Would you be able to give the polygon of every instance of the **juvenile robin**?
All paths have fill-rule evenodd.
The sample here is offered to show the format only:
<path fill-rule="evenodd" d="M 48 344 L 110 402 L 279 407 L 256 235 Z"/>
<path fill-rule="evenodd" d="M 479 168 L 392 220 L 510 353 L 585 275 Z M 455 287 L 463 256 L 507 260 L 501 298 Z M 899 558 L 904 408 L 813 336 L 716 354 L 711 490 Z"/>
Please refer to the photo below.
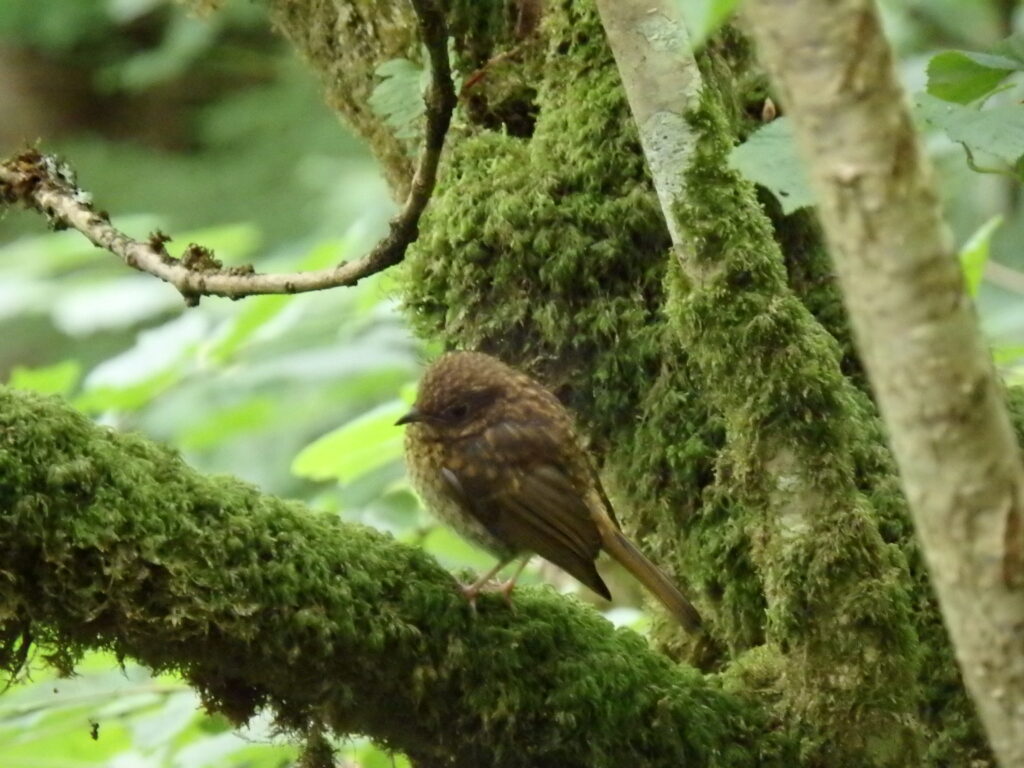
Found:
<path fill-rule="evenodd" d="M 643 584 L 688 631 L 698 631 L 702 621 L 697 611 L 664 574 L 640 552 L 622 532 L 595 469 L 577 437 L 570 414 L 554 396 L 537 381 L 490 356 L 473 352 L 450 352 L 437 359 L 425 372 L 414 407 L 396 423 L 407 426 L 405 448 L 411 482 L 432 512 L 466 538 L 497 556 L 497 565 L 463 590 L 470 602 L 498 572 L 515 559 L 522 558 L 513 575 L 501 588 L 508 596 L 527 561 L 535 553 L 558 566 L 607 600 L 611 595 L 594 564 L 600 551 L 605 551 Z"/>

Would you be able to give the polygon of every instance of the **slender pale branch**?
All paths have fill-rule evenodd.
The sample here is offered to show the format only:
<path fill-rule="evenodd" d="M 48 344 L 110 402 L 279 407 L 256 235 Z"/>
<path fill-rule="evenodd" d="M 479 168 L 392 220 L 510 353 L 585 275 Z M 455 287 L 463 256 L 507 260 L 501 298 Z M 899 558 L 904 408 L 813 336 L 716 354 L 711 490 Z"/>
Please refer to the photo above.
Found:
<path fill-rule="evenodd" d="M 818 211 L 829 239 L 858 346 L 881 409 L 935 588 L 964 676 L 999 760 L 1007 768 L 1024 764 L 1024 471 L 998 382 L 943 221 L 931 170 L 922 152 L 874 3 L 870 0 L 749 0 L 746 7 L 762 58 L 781 91 L 820 202 Z"/>
<path fill-rule="evenodd" d="M 370 253 L 354 261 L 319 270 L 290 273 L 258 273 L 250 266 L 224 268 L 207 249 L 191 244 L 181 260 L 170 257 L 163 245 L 167 238 L 158 234 L 145 241 L 134 240 L 111 224 L 107 215 L 94 207 L 90 195 L 77 188 L 70 167 L 34 150 L 27 150 L 0 164 L 0 201 L 9 204 L 20 203 L 44 213 L 56 228 L 75 228 L 97 246 L 116 254 L 129 266 L 152 275 L 174 286 L 191 306 L 203 296 L 220 296 L 238 299 L 249 295 L 300 293 L 356 284 L 360 280 L 401 262 L 407 248 L 417 237 L 419 219 L 428 202 L 435 184 L 439 160 L 456 101 L 448 59 L 446 23 L 434 0 L 410 0 L 417 14 L 422 39 L 429 55 L 432 79 L 426 98 L 426 123 L 422 147 L 406 201 L 391 223 L 388 232 Z"/>
<path fill-rule="evenodd" d="M 622 78 L 625 90 L 669 231 L 676 246 L 685 249 L 685 233 L 681 231 L 673 208 L 685 202 L 685 188 L 682 170 L 690 164 L 696 152 L 696 132 L 687 122 L 686 114 L 698 104 L 702 80 L 678 3 L 668 0 L 641 3 L 618 0 L 597 0 L 602 22 Z"/>

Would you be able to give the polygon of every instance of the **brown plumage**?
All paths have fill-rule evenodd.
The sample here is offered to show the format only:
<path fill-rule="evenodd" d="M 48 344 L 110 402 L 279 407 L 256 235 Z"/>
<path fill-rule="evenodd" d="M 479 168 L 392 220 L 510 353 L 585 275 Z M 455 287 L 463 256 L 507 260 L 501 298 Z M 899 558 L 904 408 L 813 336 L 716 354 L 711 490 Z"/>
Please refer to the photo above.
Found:
<path fill-rule="evenodd" d="M 538 554 L 568 572 L 603 598 L 611 597 L 594 564 L 601 549 L 608 553 L 655 595 L 687 630 L 696 631 L 701 622 L 698 612 L 668 579 L 622 532 L 596 473 L 577 436 L 570 415 L 553 394 L 535 380 L 486 354 L 454 351 L 439 358 L 425 372 L 414 408 L 397 423 L 407 424 L 406 457 L 412 483 L 433 513 L 460 533 L 497 556 L 499 565 L 464 590 L 471 601 L 490 578 L 513 559 Z M 507 595 L 523 565 L 504 587 Z"/>

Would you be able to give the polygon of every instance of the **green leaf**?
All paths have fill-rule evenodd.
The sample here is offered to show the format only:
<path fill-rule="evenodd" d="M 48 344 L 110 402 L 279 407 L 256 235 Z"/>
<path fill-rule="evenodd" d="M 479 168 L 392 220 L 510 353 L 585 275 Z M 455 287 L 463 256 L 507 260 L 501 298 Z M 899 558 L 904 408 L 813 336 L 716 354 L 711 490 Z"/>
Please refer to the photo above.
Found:
<path fill-rule="evenodd" d="M 933 57 L 929 62 L 927 70 L 928 77 L 927 92 L 946 101 L 966 104 L 989 94 L 1011 73 L 1022 68 L 1019 63 L 1005 57 L 959 51 L 945 51 Z"/>
<path fill-rule="evenodd" d="M 973 297 L 977 295 L 990 254 L 990 246 L 993 233 L 1002 224 L 1003 218 L 1000 214 L 991 218 L 975 231 L 960 250 L 959 257 L 969 295 Z"/>
<path fill-rule="evenodd" d="M 739 4 L 740 0 L 677 0 L 690 35 L 691 45 L 697 49 L 727 21 Z"/>
<path fill-rule="evenodd" d="M 226 264 L 236 263 L 253 254 L 262 242 L 262 233 L 256 224 L 248 222 L 198 229 L 176 234 L 164 247 L 172 257 L 181 258 L 189 243 L 196 243 L 212 250 L 216 258 Z"/>
<path fill-rule="evenodd" d="M 249 297 L 245 303 L 228 323 L 226 331 L 213 343 L 207 351 L 209 358 L 218 363 L 222 364 L 233 358 L 240 348 L 296 299 L 298 295 L 267 295 Z M 301 271 L 316 270 L 341 261 L 350 249 L 351 238 L 344 239 L 332 239 L 316 245 L 310 251 L 294 268 Z"/>
<path fill-rule="evenodd" d="M 983 152 L 996 156 L 1012 166 L 1024 153 L 1024 105 L 1009 105 L 980 110 L 940 100 L 927 94 L 918 94 L 917 101 L 919 113 L 925 121 L 944 131 L 952 140 L 962 142 L 973 152 Z"/>
<path fill-rule="evenodd" d="M 418 120 L 425 113 L 425 104 L 422 96 L 428 71 L 405 58 L 388 60 L 376 68 L 375 73 L 381 79 L 374 88 L 368 100 L 372 110 L 394 129 L 397 138 L 409 140 L 415 139 L 419 134 Z"/>
<path fill-rule="evenodd" d="M 134 92 L 142 92 L 151 87 L 185 76 L 190 66 L 209 50 L 216 39 L 218 28 L 204 20 L 173 14 L 164 28 L 163 38 L 159 45 L 144 50 L 109 67 L 100 69 L 96 78 L 99 85 L 106 90 L 124 90 Z"/>
<path fill-rule="evenodd" d="M 474 545 L 444 525 L 433 525 L 419 545 L 427 552 L 441 561 L 444 566 L 451 569 L 468 568 L 479 570 L 490 568 L 495 564 L 494 556 Z"/>
<path fill-rule="evenodd" d="M 17 389 L 30 390 L 47 395 L 59 395 L 66 396 L 74 389 L 80 379 L 82 372 L 82 366 L 75 360 L 66 360 L 49 366 L 36 368 L 17 366 L 12 370 L 9 382 L 10 386 Z"/>
<path fill-rule="evenodd" d="M 1011 60 L 1020 65 L 1020 68 L 1024 69 L 1024 35 L 1015 32 L 1014 34 L 998 42 L 992 47 L 992 51 L 1000 57 Z"/>
<path fill-rule="evenodd" d="M 208 351 L 209 358 L 221 364 L 230 360 L 245 343 L 262 328 L 281 313 L 296 297 L 291 295 L 267 295 L 249 297 L 245 304 L 229 324 L 225 334 L 213 344 Z"/>
<path fill-rule="evenodd" d="M 813 205 L 815 201 L 802 163 L 796 152 L 795 144 L 788 118 L 782 117 L 767 124 L 752 135 L 747 141 L 733 149 L 729 158 L 730 165 L 750 180 L 767 188 L 779 201 L 785 213 L 792 213 L 800 208 Z"/>
<path fill-rule="evenodd" d="M 993 358 L 996 364 L 1002 366 L 1007 366 L 1020 361 L 1024 358 L 1024 345 L 1015 344 L 1013 345 L 1003 345 L 993 348 Z"/>
<path fill-rule="evenodd" d="M 235 405 L 214 411 L 181 432 L 178 437 L 179 446 L 189 450 L 201 450 L 212 448 L 238 434 L 255 430 L 266 424 L 275 415 L 275 405 L 270 398 L 256 396 Z"/>
<path fill-rule="evenodd" d="M 336 479 L 342 483 L 349 483 L 367 473 L 401 457 L 405 432 L 394 424 L 408 409 L 408 405 L 399 398 L 378 406 L 319 438 L 308 445 L 295 457 L 291 468 L 294 475 L 317 480 Z"/>
<path fill-rule="evenodd" d="M 404 755 L 388 751 L 376 746 L 371 741 L 357 751 L 358 759 L 357 764 L 362 768 L 408 768 L 411 764 Z"/>
<path fill-rule="evenodd" d="M 178 368 L 172 368 L 140 382 L 123 387 L 101 386 L 83 392 L 73 402 L 74 407 L 86 413 L 95 414 L 107 411 L 134 411 L 144 406 L 180 380 L 182 373 Z"/>

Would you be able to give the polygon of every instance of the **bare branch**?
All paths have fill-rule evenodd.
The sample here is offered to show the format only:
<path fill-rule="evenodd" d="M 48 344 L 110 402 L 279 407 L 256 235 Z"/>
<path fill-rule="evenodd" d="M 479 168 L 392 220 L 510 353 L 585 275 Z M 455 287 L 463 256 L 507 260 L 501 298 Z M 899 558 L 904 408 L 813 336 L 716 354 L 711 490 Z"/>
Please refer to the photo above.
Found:
<path fill-rule="evenodd" d="M 0 202 L 8 204 L 21 203 L 46 215 L 55 228 L 76 228 L 94 244 L 119 256 L 128 266 L 155 276 L 174 286 L 191 306 L 207 295 L 238 299 L 249 295 L 300 293 L 356 284 L 360 280 L 399 263 L 418 234 L 418 223 L 434 189 L 439 160 L 456 101 L 447 53 L 447 30 L 444 18 L 434 0 L 409 0 L 417 13 L 422 40 L 428 52 L 432 79 L 426 98 L 426 126 L 418 162 L 404 206 L 390 223 L 389 231 L 370 253 L 354 261 L 319 270 L 289 273 L 257 273 L 250 265 L 224 268 L 208 249 L 191 244 L 181 260 L 170 257 L 163 245 L 169 238 L 157 232 L 146 242 L 135 240 L 113 226 L 105 212 L 96 210 L 89 195 L 78 188 L 70 167 L 31 148 L 0 164 Z"/>

